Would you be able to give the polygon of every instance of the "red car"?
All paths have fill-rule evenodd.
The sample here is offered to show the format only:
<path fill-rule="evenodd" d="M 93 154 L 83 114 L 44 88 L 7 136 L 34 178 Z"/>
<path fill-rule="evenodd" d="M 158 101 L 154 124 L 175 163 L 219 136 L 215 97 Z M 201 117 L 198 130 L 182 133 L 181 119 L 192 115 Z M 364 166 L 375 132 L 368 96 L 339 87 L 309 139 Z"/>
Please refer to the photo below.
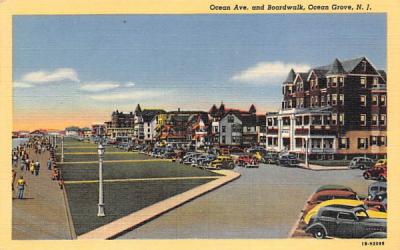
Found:
<path fill-rule="evenodd" d="M 303 212 L 305 216 L 312 208 L 313 208 L 320 203 L 328 200 L 337 199 L 352 199 L 357 200 L 359 199 L 356 193 L 352 191 L 342 190 L 337 190 L 331 189 L 333 190 L 325 190 L 317 192 L 313 195 L 307 203 L 307 205 Z"/>
<path fill-rule="evenodd" d="M 235 162 L 237 166 L 245 167 L 247 168 L 251 167 L 258 168 L 259 166 L 258 160 L 252 156 L 246 155 L 242 155 L 244 156 L 240 156 Z"/>
<path fill-rule="evenodd" d="M 375 166 L 374 167 L 367 170 L 363 173 L 363 177 L 366 179 L 376 179 L 382 181 L 386 181 L 387 179 L 387 168 L 386 163 L 385 165 L 381 165 Z"/>

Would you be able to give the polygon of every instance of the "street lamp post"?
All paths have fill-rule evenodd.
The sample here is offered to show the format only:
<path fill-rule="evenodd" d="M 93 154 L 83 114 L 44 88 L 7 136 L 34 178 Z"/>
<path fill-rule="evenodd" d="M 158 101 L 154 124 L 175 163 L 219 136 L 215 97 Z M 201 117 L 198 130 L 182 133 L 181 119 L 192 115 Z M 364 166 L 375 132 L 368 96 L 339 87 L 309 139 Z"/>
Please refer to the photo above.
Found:
<path fill-rule="evenodd" d="M 61 139 L 61 162 L 64 162 L 64 136 L 62 136 Z"/>
<path fill-rule="evenodd" d="M 310 168 L 309 167 L 308 152 L 309 154 L 308 150 L 309 144 L 308 146 L 309 142 L 309 138 L 306 138 L 305 141 L 306 152 L 305 155 L 305 162 L 306 168 Z"/>
<path fill-rule="evenodd" d="M 104 210 L 104 206 L 103 187 L 103 159 L 105 150 L 104 146 L 100 142 L 98 146 L 99 165 L 99 195 L 98 212 L 97 216 L 100 217 L 104 217 L 105 215 Z"/>

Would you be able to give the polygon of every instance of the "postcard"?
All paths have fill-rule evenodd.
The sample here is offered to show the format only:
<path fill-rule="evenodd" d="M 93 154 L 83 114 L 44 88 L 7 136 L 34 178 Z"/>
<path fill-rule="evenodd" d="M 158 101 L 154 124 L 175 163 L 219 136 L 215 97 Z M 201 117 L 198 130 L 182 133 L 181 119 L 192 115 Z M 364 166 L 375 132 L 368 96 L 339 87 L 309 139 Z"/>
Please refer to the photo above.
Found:
<path fill-rule="evenodd" d="M 118 247 L 154 248 L 271 249 L 315 249 L 344 247 L 348 249 L 397 249 L 399 229 L 399 171 L 398 167 L 399 133 L 397 129 L 398 81 L 396 70 L 399 66 L 399 4 L 388 1 L 372 2 L 268 1 L 151 1 L 118 1 L 70 2 L 69 1 L 0 1 L 2 28 L 0 71 L 3 90 L 1 99 L 5 120 L 2 126 L 2 220 L 0 227 L 4 232 L 0 249 L 47 248 L 114 249 Z"/>

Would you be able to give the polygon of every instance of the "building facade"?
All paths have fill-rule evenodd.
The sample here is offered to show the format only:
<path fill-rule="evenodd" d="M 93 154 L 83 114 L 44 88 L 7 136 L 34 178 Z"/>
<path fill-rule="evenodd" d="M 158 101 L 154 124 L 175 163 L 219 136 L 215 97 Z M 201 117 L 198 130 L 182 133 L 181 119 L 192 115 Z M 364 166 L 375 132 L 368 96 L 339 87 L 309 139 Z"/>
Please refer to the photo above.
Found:
<path fill-rule="evenodd" d="M 281 109 L 277 112 L 267 113 L 266 119 L 267 137 L 266 150 L 287 151 L 304 155 L 307 149 L 311 158 L 322 159 L 345 159 L 355 156 L 386 157 L 386 150 L 387 138 L 386 134 L 387 116 L 386 75 L 384 71 L 376 69 L 366 57 L 343 61 L 336 59 L 329 65 L 314 68 L 305 73 L 291 70 L 282 87 L 283 99 Z"/>

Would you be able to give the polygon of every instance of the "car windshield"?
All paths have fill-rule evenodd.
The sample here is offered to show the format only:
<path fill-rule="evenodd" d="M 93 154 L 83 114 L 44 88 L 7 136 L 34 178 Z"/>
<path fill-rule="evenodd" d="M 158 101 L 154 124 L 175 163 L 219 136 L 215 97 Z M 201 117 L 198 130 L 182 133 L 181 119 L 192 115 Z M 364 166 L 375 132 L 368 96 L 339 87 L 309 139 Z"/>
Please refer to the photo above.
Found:
<path fill-rule="evenodd" d="M 360 211 L 356 213 L 356 215 L 358 219 L 359 220 L 363 220 L 369 217 L 366 211 Z"/>

